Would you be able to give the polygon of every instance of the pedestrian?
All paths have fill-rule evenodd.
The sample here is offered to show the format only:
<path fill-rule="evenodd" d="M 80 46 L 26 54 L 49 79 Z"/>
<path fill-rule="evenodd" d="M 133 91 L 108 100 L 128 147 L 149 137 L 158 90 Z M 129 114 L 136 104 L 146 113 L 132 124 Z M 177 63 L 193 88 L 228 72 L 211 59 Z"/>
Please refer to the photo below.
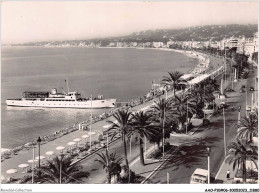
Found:
<path fill-rule="evenodd" d="M 227 170 L 227 177 L 226 175 L 227 179 L 230 179 L 230 172 L 231 171 Z"/>

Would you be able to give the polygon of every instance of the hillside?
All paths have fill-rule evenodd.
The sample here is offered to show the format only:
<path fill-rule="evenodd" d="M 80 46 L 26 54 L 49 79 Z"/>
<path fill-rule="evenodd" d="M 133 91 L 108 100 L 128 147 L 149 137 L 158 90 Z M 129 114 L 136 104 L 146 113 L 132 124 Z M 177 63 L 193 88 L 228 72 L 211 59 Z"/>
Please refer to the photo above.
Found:
<path fill-rule="evenodd" d="M 161 41 L 165 42 L 171 39 L 177 41 L 185 41 L 190 40 L 199 41 L 203 41 L 211 39 L 214 40 L 220 40 L 224 38 L 233 36 L 237 37 L 242 36 L 249 37 L 253 35 L 254 33 L 258 31 L 258 24 L 252 25 L 243 25 L 233 24 L 231 25 L 211 25 L 191 27 L 187 28 L 173 29 L 168 29 L 150 30 L 133 33 L 133 34 L 126 36 L 114 38 L 109 38 L 110 40 L 119 41 L 135 41 L 139 42 L 150 41 Z"/>
<path fill-rule="evenodd" d="M 133 33 L 129 35 L 117 37 L 98 38 L 92 39 L 71 40 L 57 41 L 50 41 L 52 44 L 57 45 L 64 43 L 68 43 L 73 45 L 77 45 L 81 42 L 88 44 L 92 42 L 97 43 L 101 43 L 101 46 L 105 46 L 109 44 L 109 42 L 151 42 L 155 41 L 166 42 L 170 40 L 177 41 L 191 41 L 189 40 L 198 41 L 217 40 L 221 40 L 226 37 L 236 36 L 234 37 L 244 36 L 247 38 L 251 36 L 258 31 L 258 24 L 250 25 L 245 25 L 231 24 L 229 25 L 211 25 L 191 27 L 187 28 L 171 29 L 165 29 L 149 30 L 137 32 Z M 17 45 L 27 45 L 29 46 L 34 45 L 38 45 L 40 46 L 48 43 L 48 40 L 43 42 L 34 42 L 22 44 Z"/>

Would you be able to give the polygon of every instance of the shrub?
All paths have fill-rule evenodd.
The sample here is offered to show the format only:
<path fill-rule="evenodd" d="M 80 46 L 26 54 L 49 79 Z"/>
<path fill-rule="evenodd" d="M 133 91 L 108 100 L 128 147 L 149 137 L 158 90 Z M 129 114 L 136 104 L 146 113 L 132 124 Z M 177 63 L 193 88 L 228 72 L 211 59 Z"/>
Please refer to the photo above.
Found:
<path fill-rule="evenodd" d="M 156 150 L 149 155 L 148 158 L 157 159 L 161 157 L 162 153 L 161 149 L 158 149 Z"/>
<path fill-rule="evenodd" d="M 134 172 L 131 170 L 130 171 L 130 183 L 137 183 L 137 184 L 142 182 L 145 178 L 143 176 L 139 175 L 138 175 Z M 124 184 L 128 183 L 128 173 L 127 171 L 127 175 L 123 176 L 124 177 L 119 177 L 118 182 L 120 184 Z"/>
<path fill-rule="evenodd" d="M 204 118 L 203 121 L 202 125 L 204 126 L 208 126 L 210 123 L 210 121 L 208 119 Z"/>

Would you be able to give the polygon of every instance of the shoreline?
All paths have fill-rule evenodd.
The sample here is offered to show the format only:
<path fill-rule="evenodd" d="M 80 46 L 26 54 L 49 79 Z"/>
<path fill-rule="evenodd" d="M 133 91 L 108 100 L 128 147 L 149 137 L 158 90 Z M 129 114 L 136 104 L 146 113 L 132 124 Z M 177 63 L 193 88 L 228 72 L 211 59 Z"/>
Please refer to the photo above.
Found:
<path fill-rule="evenodd" d="M 57 132 L 40 137 L 43 139 L 43 143 L 47 143 L 61 137 L 77 130 L 83 130 L 87 128 L 90 124 L 90 120 L 89 119 L 79 123 L 78 122 L 65 128 L 55 131 Z M 183 50 L 178 50 L 166 48 L 143 48 L 129 47 L 125 47 L 125 49 L 129 48 L 133 49 L 148 49 L 166 51 L 171 51 L 181 53 L 189 57 L 198 59 L 198 63 L 194 68 L 190 70 L 192 72 L 197 70 L 194 69 L 200 68 L 201 63 L 202 59 L 206 60 L 205 59 L 201 53 L 195 52 L 193 52 L 197 54 L 192 54 L 192 51 L 188 52 Z M 92 119 L 92 124 L 101 120 L 106 119 L 112 116 L 114 112 L 121 108 L 126 109 L 140 105 L 141 103 L 140 99 L 132 99 L 130 103 L 129 101 L 129 106 L 122 106 L 105 112 L 105 113 L 98 115 Z M 1 155 L 12 154 L 16 155 L 15 154 L 19 151 L 25 148 L 29 148 L 33 145 L 35 145 L 35 143 L 31 141 L 32 142 L 25 142 L 24 144 L 7 149 L 8 148 L 1 148 Z M 149 99 L 145 101 L 146 102 L 153 99 L 155 97 L 162 94 L 161 90 L 159 87 L 156 92 L 155 96 L 151 96 L 153 98 L 147 97 Z M 103 48 L 114 48 L 118 49 L 122 47 L 100 47 Z M 146 96 L 148 96 L 150 91 L 149 91 L 147 95 Z M 190 73 L 188 72 L 183 75 Z M 208 64 L 207 69 L 209 66 Z"/>
<path fill-rule="evenodd" d="M 65 150 L 62 150 L 64 153 L 67 152 L 70 147 L 66 144 L 69 142 L 74 140 L 72 139 L 80 138 L 84 135 L 88 134 L 89 130 L 77 130 L 78 123 L 74 125 L 75 131 L 63 136 L 58 137 L 54 140 L 41 144 L 41 149 L 42 155 L 46 156 L 47 159 L 50 158 L 45 155 L 45 152 L 50 151 L 54 151 L 54 154 L 58 155 L 61 151 L 57 150 L 57 146 L 64 146 Z M 19 164 L 23 163 L 27 163 L 27 161 L 32 159 L 33 151 L 32 146 L 22 150 L 16 154 L 14 154 L 7 160 L 2 161 L 2 177 L 8 177 L 8 175 L 4 172 L 11 168 L 14 168 L 20 171 L 15 175 L 19 179 L 24 176 L 21 169 L 17 168 Z M 103 145 L 98 143 L 98 138 L 103 132 L 107 130 L 106 126 L 108 126 L 107 120 L 116 121 L 111 116 L 100 121 L 94 122 L 92 124 L 92 131 L 96 132 L 92 136 L 92 141 L 93 145 L 91 150 L 87 149 L 81 152 L 76 156 L 74 158 L 75 161 L 79 160 L 83 157 L 91 156 L 96 150 L 100 148 L 104 148 L 104 140 Z M 145 109 L 149 108 L 154 103 L 154 98 L 151 98 L 137 106 L 132 108 L 130 106 L 122 108 L 130 108 L 131 112 L 136 112 Z M 86 141 L 82 139 L 82 146 L 86 142 L 90 143 L 88 138 Z M 212 64 L 216 69 L 218 68 L 217 63 Z M 173 96 L 172 92 L 167 96 Z M 162 95 L 160 95 L 154 97 L 156 98 Z M 82 148 L 80 144 L 78 148 Z M 209 74 L 212 74 L 213 70 L 212 72 Z"/>

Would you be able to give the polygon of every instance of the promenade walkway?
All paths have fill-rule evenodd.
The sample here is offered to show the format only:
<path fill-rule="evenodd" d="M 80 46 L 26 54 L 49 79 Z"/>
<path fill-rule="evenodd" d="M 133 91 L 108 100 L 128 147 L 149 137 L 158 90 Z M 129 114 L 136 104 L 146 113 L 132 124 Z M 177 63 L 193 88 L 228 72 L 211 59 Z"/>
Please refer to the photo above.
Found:
<path fill-rule="evenodd" d="M 32 149 L 28 150 L 24 149 L 20 151 L 19 150 L 18 154 L 3 162 L 2 161 L 1 168 L 1 176 L 5 178 L 11 177 L 11 176 L 15 178 L 19 178 L 23 176 L 22 169 L 18 168 L 18 165 L 21 164 L 28 163 L 28 159 L 29 160 L 33 159 L 33 151 Z M 40 151 L 41 149 L 41 155 L 44 155 L 47 159 L 48 157 L 45 153 L 48 151 L 54 151 L 55 154 L 59 154 L 61 152 L 58 150 L 56 150 L 56 147 L 61 146 L 68 148 L 67 142 L 72 142 L 72 141 L 77 138 L 84 140 L 82 137 L 83 135 L 88 134 L 89 131 L 86 131 L 78 130 L 74 132 L 73 132 L 42 145 L 41 146 Z M 92 125 L 92 132 L 96 132 L 95 133 L 92 137 L 92 141 L 97 140 L 99 134 L 106 130 L 103 126 L 107 125 L 107 120 L 115 121 L 114 120 L 111 116 L 110 118 L 103 120 L 97 122 Z M 216 58 L 210 56 L 211 64 L 210 64 L 212 72 L 219 68 L 222 63 L 223 63 L 222 59 Z M 149 108 L 153 103 L 156 99 L 152 100 L 132 108 L 131 110 L 134 112 L 140 110 Z M 138 148 L 134 149 L 133 150 L 133 155 L 131 159 L 130 157 L 130 163 L 136 159 L 137 151 L 138 153 Z M 5 173 L 9 169 L 13 169 L 13 168 L 17 169 L 19 172 L 11 175 Z M 168 92 L 168 97 L 172 97 L 173 96 L 173 92 Z M 89 170 L 91 173 L 93 177 L 90 178 L 96 179 L 98 178 L 94 178 L 94 171 Z M 38 156 L 38 148 L 36 148 L 35 151 L 35 156 Z M 151 144 L 147 144 L 147 148 L 151 148 Z M 95 179 L 90 183 L 96 183 Z M 135 166 L 133 163 L 133 171 Z M 154 165 L 152 166 L 150 167 L 154 167 Z M 102 183 L 104 182 L 100 182 L 98 183 Z M 137 161 L 134 162 L 137 163 Z M 38 164 L 38 162 L 35 163 Z"/>

